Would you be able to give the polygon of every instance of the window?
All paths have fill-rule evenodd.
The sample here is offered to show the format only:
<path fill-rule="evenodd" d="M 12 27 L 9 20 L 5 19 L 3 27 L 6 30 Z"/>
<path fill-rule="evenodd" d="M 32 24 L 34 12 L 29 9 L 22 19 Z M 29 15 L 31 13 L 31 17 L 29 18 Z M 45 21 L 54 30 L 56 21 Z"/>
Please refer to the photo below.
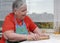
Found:
<path fill-rule="evenodd" d="M 46 29 L 53 29 L 54 25 L 53 26 L 54 22 L 54 0 L 26 0 L 28 9 L 28 14 L 31 18 L 38 26 L 39 28 Z"/>
<path fill-rule="evenodd" d="M 41 27 L 41 24 L 43 25 L 46 24 L 45 27 L 46 28 L 47 28 L 46 25 L 48 25 L 48 24 L 53 26 L 50 27 L 48 26 L 48 29 L 53 28 L 54 18 L 54 0 L 26 0 L 27 4 L 28 12 L 27 13 L 36 24 L 37 22 L 37 24 L 40 28 L 44 28 L 43 26 Z M 1 27 L 4 19 L 7 14 L 12 11 L 12 6 L 11 8 L 12 4 L 12 2 L 15 0 L 0 0 L 0 27 Z M 51 22 L 53 24 L 50 24 Z M 39 26 L 39 25 L 40 25 L 40 26 Z"/>

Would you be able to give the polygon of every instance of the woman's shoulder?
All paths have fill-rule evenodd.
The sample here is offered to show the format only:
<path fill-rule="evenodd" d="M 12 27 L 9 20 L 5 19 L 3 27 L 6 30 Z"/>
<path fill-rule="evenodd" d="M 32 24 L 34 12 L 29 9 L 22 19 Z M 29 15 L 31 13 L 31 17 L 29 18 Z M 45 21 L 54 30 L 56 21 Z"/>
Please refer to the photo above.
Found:
<path fill-rule="evenodd" d="M 10 12 L 12 13 L 7 14 L 6 18 L 7 17 L 13 17 L 14 15 L 14 13 Z"/>
<path fill-rule="evenodd" d="M 4 18 L 7 19 L 13 20 L 14 18 L 14 13 L 11 13 L 7 14 L 8 15 Z"/>

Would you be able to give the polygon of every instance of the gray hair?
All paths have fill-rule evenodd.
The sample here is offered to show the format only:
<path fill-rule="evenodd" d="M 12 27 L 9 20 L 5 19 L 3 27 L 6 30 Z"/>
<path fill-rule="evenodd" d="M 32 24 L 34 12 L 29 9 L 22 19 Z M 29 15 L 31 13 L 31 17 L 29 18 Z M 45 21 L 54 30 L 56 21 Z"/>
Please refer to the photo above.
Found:
<path fill-rule="evenodd" d="M 16 0 L 13 2 L 12 9 L 13 11 L 14 9 L 15 8 L 19 8 L 20 7 L 24 4 L 26 4 L 26 0 Z"/>

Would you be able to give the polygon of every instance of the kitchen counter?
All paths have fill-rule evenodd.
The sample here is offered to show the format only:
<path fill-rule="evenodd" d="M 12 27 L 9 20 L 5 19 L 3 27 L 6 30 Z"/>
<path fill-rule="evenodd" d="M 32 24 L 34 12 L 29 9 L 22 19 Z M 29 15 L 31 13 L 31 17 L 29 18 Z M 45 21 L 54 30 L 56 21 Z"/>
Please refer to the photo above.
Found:
<path fill-rule="evenodd" d="M 50 35 L 50 39 L 45 40 L 33 41 L 26 41 L 20 43 L 60 43 L 60 34 L 48 34 Z"/>

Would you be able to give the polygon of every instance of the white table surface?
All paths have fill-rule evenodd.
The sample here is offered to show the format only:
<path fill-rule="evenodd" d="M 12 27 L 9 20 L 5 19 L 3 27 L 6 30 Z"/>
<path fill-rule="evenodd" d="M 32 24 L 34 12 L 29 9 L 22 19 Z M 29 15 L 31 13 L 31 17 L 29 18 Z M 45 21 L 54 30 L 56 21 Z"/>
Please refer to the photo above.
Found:
<path fill-rule="evenodd" d="M 45 40 L 33 41 L 26 41 L 20 43 L 60 43 L 60 35 L 50 34 L 50 39 Z"/>

